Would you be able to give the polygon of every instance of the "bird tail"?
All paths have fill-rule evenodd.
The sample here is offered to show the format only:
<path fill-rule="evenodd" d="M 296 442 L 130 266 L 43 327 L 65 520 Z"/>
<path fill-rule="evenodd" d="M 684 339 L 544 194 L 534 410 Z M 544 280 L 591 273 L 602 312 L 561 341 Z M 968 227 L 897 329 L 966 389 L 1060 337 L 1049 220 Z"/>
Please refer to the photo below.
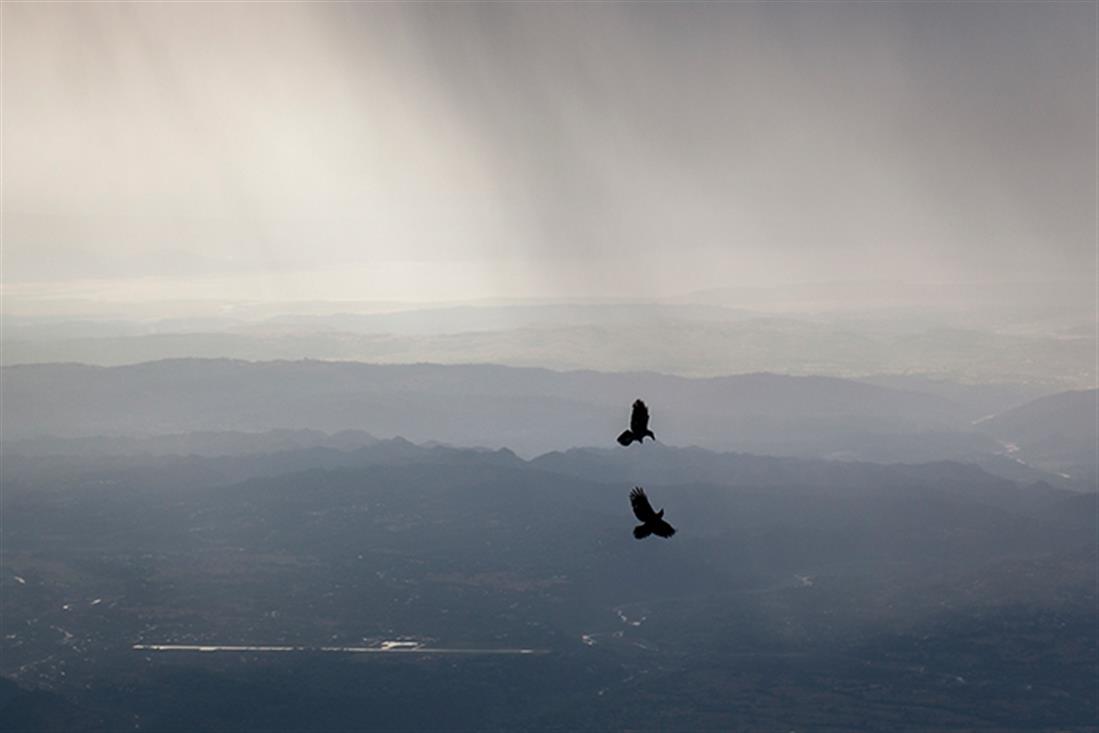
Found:
<path fill-rule="evenodd" d="M 623 446 L 628 446 L 635 440 L 635 436 L 630 430 L 626 430 L 617 437 L 617 442 Z"/>
<path fill-rule="evenodd" d="M 636 539 L 643 539 L 649 536 L 652 532 L 651 528 L 646 524 L 636 525 L 633 530 L 633 534 Z"/>
<path fill-rule="evenodd" d="M 655 437 L 654 433 L 650 430 L 646 430 L 644 434 L 641 437 L 641 441 L 643 444 L 643 439 L 644 437 L 648 437 L 655 441 Z"/>

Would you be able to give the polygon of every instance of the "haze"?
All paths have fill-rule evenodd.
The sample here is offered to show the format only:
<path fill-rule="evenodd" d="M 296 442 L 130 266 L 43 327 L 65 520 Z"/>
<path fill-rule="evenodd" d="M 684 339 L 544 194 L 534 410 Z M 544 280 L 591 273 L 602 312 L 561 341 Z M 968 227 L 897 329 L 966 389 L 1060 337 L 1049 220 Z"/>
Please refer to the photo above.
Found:
<path fill-rule="evenodd" d="M 1099 647 L 1099 329 L 1097 286 L 1097 3 L 1071 2 L 448 3 L 200 2 L 0 2 L 0 730 L 303 733 L 338 731 L 1066 731 L 1096 733 Z M 639 398 L 652 414 L 644 443 L 620 446 L 620 437 Z"/>
<path fill-rule="evenodd" d="M 99 3 L 3 4 L 3 294 L 6 314 L 87 316 L 101 299 L 134 306 L 185 300 L 192 304 L 156 313 L 201 315 L 203 302 L 388 301 L 415 303 L 498 298 L 669 298 L 717 287 L 767 288 L 793 283 L 856 283 L 888 292 L 905 283 L 919 291 L 908 305 L 937 304 L 940 283 L 952 283 L 962 305 L 992 286 L 1043 298 L 1071 291 L 1086 310 L 1092 301 L 1095 271 L 1096 41 L 1093 5 L 1064 3 L 515 4 Z M 841 284 L 817 301 L 835 306 L 852 292 Z"/>

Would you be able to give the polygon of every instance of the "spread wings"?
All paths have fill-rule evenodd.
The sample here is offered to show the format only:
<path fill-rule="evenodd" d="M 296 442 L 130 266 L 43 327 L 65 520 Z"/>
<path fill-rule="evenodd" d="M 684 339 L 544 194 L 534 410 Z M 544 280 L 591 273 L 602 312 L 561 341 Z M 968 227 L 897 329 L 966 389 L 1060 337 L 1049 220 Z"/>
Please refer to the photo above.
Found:
<path fill-rule="evenodd" d="M 635 487 L 630 494 L 630 501 L 634 514 L 643 524 L 634 528 L 634 537 L 641 540 L 651 534 L 664 538 L 668 538 L 675 534 L 676 530 L 654 511 L 642 487 Z"/>
<path fill-rule="evenodd" d="M 639 487 L 635 487 L 630 494 L 630 500 L 633 511 L 637 519 L 647 524 L 657 520 L 657 516 L 650 503 L 643 489 Z"/>
<path fill-rule="evenodd" d="M 630 427 L 631 432 L 636 436 L 640 437 L 644 435 L 648 428 L 649 416 L 648 408 L 642 400 L 638 399 L 633 404 L 631 416 Z"/>

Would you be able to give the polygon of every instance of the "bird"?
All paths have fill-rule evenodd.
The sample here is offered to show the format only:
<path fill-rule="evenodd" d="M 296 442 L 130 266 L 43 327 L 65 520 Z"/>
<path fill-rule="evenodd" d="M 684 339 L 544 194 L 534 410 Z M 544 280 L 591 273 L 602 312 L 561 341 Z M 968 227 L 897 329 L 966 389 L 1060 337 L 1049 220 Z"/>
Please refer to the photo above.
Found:
<path fill-rule="evenodd" d="M 642 487 L 635 487 L 630 494 L 630 502 L 635 515 L 642 523 L 633 529 L 634 538 L 641 540 L 653 534 L 663 538 L 668 538 L 675 534 L 676 530 L 663 519 L 664 512 L 663 508 L 658 512 L 654 511 Z"/>
<path fill-rule="evenodd" d="M 635 441 L 642 443 L 645 437 L 649 437 L 655 440 L 655 436 L 652 431 L 648 429 L 649 415 L 648 408 L 640 398 L 633 403 L 630 423 L 630 427 L 618 436 L 617 441 L 623 446 L 628 446 Z"/>

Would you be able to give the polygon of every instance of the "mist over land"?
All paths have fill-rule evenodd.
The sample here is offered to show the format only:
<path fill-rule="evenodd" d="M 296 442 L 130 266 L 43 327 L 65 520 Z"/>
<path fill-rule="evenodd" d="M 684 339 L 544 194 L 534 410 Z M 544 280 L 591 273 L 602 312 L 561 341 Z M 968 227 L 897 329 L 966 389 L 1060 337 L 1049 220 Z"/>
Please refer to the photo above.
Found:
<path fill-rule="evenodd" d="M 190 314 L 140 319 L 122 309 L 81 315 L 5 316 L 2 359 L 4 364 L 63 362 L 114 365 L 169 358 L 318 359 L 382 363 L 499 364 L 569 370 L 651 371 L 688 376 L 723 376 L 764 371 L 783 374 L 858 377 L 885 375 L 923 376 L 965 383 L 1013 383 L 1051 389 L 1078 389 L 1095 387 L 1096 317 L 1087 294 L 1067 287 L 1065 298 L 1038 304 L 1024 296 L 1012 303 L 1010 290 L 976 308 L 949 302 L 950 288 L 919 288 L 890 304 L 856 307 L 839 299 L 842 286 L 787 288 L 780 301 L 769 304 L 755 292 L 722 291 L 695 294 L 678 302 L 625 300 L 585 301 L 477 302 L 451 305 L 343 303 L 238 304 L 213 311 L 196 303 L 153 306 L 149 312 Z M 915 304 L 909 298 L 929 298 L 942 293 L 944 302 Z M 729 305 L 748 301 L 753 307 Z"/>
<path fill-rule="evenodd" d="M 0 213 L 0 731 L 702 731 L 1098 731 L 1099 403 L 1096 196 L 1096 8 L 1094 3 L 0 3 Z M 630 490 L 640 485 L 677 533 L 634 540 Z M 624 449 L 615 443 L 635 398 L 648 402 L 655 439 Z"/>

